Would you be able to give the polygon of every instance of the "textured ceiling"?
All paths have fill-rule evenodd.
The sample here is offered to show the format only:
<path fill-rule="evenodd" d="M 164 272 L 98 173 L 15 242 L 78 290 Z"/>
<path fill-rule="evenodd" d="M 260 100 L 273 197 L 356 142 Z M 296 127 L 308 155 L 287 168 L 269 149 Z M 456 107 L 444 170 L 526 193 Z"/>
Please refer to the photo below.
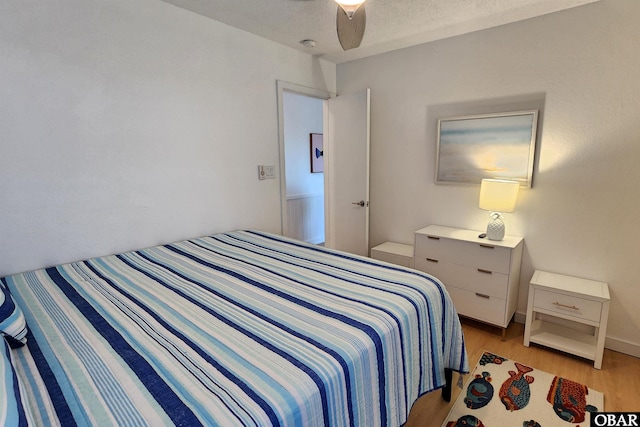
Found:
<path fill-rule="evenodd" d="M 323 58 L 331 62 L 340 63 L 384 52 L 526 19 L 594 2 L 600 0 L 366 0 L 366 29 L 363 41 L 359 48 L 343 51 L 336 36 L 336 17 L 337 5 L 334 0 L 162 0 L 226 24 Z M 317 43 L 315 48 L 304 47 L 299 42 L 305 39 L 313 39 Z"/>

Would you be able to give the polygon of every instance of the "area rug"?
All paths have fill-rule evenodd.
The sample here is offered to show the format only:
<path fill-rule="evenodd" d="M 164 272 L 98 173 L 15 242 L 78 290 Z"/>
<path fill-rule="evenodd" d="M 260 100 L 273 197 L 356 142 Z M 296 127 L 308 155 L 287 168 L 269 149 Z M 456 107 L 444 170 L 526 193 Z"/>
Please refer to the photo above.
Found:
<path fill-rule="evenodd" d="M 604 397 L 602 393 L 591 389 L 584 385 L 525 365 L 485 351 L 470 375 L 464 388 L 441 427 L 484 427 L 521 426 L 526 427 L 575 426 L 588 427 L 590 423 L 590 412 L 604 411 Z"/>

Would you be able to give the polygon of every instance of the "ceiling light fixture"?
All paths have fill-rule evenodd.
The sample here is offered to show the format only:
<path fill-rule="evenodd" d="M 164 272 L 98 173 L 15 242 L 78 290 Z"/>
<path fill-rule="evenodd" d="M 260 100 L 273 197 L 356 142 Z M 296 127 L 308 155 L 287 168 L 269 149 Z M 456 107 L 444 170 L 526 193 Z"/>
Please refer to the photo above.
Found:
<path fill-rule="evenodd" d="M 342 8 L 347 15 L 350 20 L 354 17 L 353 16 L 358 9 L 366 0 L 335 0 Z"/>

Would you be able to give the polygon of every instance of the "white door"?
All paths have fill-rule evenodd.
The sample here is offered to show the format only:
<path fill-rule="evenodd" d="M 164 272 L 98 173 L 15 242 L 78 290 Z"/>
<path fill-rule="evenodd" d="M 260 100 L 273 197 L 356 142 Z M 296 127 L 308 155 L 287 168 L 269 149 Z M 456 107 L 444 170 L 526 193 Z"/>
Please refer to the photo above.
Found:
<path fill-rule="evenodd" d="M 325 218 L 326 246 L 356 254 L 367 256 L 369 243 L 369 169 L 370 135 L 370 89 L 359 92 L 335 97 L 327 100 L 325 104 L 325 135 L 324 142 L 325 168 Z"/>

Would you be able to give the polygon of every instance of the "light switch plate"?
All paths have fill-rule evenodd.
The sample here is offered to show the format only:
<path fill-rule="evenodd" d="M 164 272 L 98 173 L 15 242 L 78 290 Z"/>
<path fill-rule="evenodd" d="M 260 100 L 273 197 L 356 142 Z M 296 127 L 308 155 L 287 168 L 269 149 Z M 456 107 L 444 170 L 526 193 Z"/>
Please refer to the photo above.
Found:
<path fill-rule="evenodd" d="M 261 180 L 270 179 L 274 179 L 275 177 L 275 166 L 271 165 L 259 165 L 258 167 L 258 171 L 259 179 Z"/>

